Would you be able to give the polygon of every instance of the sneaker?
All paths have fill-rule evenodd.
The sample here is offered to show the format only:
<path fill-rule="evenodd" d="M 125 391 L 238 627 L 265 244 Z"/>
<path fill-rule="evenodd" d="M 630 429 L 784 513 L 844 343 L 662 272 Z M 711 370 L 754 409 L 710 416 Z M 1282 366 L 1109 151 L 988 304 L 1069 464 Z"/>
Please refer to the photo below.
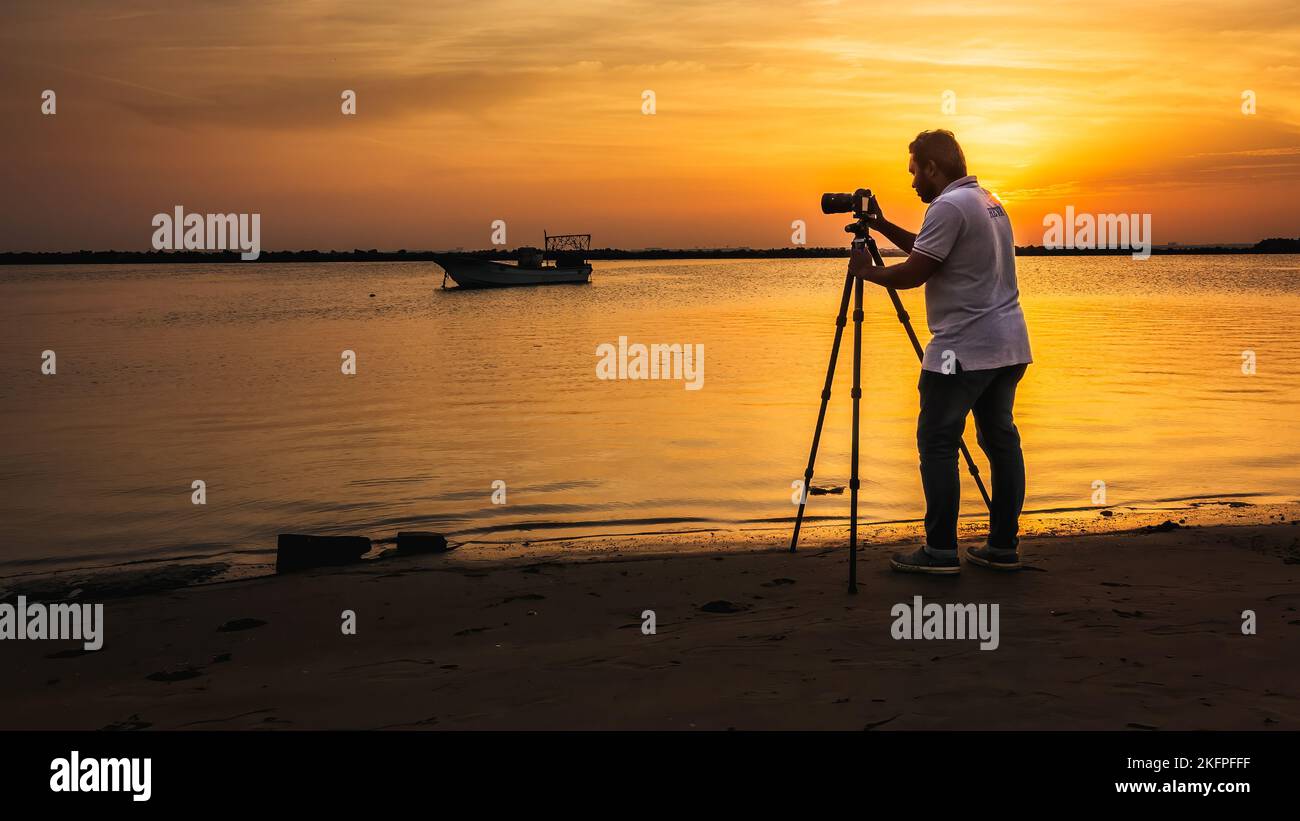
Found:
<path fill-rule="evenodd" d="M 967 562 L 995 570 L 1008 571 L 1020 570 L 1022 566 L 1017 549 L 994 549 L 987 545 L 982 547 L 969 549 L 966 554 Z"/>
<path fill-rule="evenodd" d="M 894 555 L 891 561 L 891 566 L 895 571 L 934 574 L 958 574 L 960 570 L 960 562 L 955 554 L 950 558 L 935 557 L 923 547 L 909 554 L 899 553 Z"/>

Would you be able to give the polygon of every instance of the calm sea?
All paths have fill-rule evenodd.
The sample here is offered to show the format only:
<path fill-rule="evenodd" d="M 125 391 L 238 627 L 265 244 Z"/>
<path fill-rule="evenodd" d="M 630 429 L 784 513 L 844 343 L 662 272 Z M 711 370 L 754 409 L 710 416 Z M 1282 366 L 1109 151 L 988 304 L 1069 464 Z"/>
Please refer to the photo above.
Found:
<path fill-rule="evenodd" d="M 831 340 L 844 260 L 597 262 L 592 285 L 461 292 L 438 289 L 442 271 L 430 263 L 38 267 L 0 269 L 0 425 L 5 441 L 0 473 L 0 575 L 141 560 L 219 556 L 250 563 L 266 561 L 279 532 L 359 533 L 382 539 L 404 529 L 430 529 L 488 540 L 768 525 L 793 515 L 791 482 L 802 475 Z M 1019 259 L 1020 283 L 1035 357 L 1016 404 L 1030 472 L 1027 509 L 1087 507 L 1101 481 L 1111 505 L 1226 494 L 1295 498 L 1300 489 L 1300 256 L 1161 256 Z M 869 285 L 864 335 L 863 512 L 868 520 L 911 519 L 922 514 L 914 435 L 918 366 L 883 292 Z M 598 380 L 596 347 L 622 337 L 632 343 L 703 344 L 703 389 L 688 391 L 682 381 Z M 848 335 L 818 465 L 817 484 L 847 483 L 850 361 Z M 845 516 L 847 496 L 811 499 L 812 515 Z M 920 291 L 903 292 L 923 340 L 927 337 Z M 55 351 L 57 374 L 42 375 L 42 352 Z M 356 352 L 357 374 L 341 373 L 343 351 Z M 974 488 L 964 484 L 966 513 L 980 511 Z M 194 481 L 206 483 L 206 505 L 192 504 Z M 1255 374 L 1243 373 L 1244 352 L 1254 352 Z"/>

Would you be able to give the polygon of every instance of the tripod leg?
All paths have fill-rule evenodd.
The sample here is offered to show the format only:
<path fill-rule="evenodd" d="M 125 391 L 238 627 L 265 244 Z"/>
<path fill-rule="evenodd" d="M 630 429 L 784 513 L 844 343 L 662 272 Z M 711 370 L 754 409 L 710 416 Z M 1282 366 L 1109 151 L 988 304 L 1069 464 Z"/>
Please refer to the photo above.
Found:
<path fill-rule="evenodd" d="M 854 279 L 851 275 L 846 273 L 840 305 L 836 321 L 836 328 L 822 395 L 821 401 L 808 461 L 804 475 L 804 485 L 799 504 L 790 547 L 790 552 L 795 552 L 814 471 L 815 461 L 831 391 L 842 336 L 845 325 L 849 299 Z"/>
<path fill-rule="evenodd" d="M 861 383 L 862 326 L 863 318 L 863 299 L 864 281 L 856 278 L 854 302 L 854 345 L 852 403 L 852 429 L 850 491 L 851 515 L 849 546 L 849 571 L 848 594 L 857 594 L 857 548 L 859 481 L 859 446 Z"/>
<path fill-rule="evenodd" d="M 921 345 L 910 322 L 910 318 L 897 293 L 893 288 L 887 288 L 888 293 L 900 322 L 903 326 L 919 359 L 923 359 L 924 353 Z M 973 478 L 987 508 L 991 510 L 991 499 L 980 475 L 979 471 L 963 439 L 959 441 L 959 449 Z M 867 243 L 875 265 L 883 267 L 884 264 L 873 238 L 868 238 Z"/>

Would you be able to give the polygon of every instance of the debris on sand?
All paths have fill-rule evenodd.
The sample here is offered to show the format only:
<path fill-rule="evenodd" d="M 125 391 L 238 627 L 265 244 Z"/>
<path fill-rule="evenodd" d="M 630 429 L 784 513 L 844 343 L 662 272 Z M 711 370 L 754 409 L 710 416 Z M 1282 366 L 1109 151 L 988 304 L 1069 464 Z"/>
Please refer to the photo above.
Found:
<path fill-rule="evenodd" d="M 364 536 L 322 536 L 306 534 L 278 534 L 277 542 L 276 573 L 284 573 L 320 567 L 344 565 L 359 562 L 362 556 L 371 550 L 371 540 Z"/>
<path fill-rule="evenodd" d="M 832 486 L 814 486 L 809 487 L 808 491 L 809 495 L 826 495 L 830 494 L 839 495 L 844 493 L 845 486 L 836 485 Z"/>
<path fill-rule="evenodd" d="M 1183 527 L 1177 523 L 1167 519 L 1162 524 L 1146 526 L 1139 529 L 1139 532 L 1145 534 L 1167 532 L 1179 529 Z"/>
<path fill-rule="evenodd" d="M 253 618 L 242 618 L 229 621 L 217 628 L 217 632 L 231 632 L 252 629 L 269 624 L 266 621 Z"/>
<path fill-rule="evenodd" d="M 131 714 L 126 720 L 109 724 L 102 728 L 105 731 L 129 731 L 146 729 L 152 726 L 151 722 L 141 720 L 139 714 Z"/>
<path fill-rule="evenodd" d="M 396 541 L 397 552 L 404 555 L 409 554 L 440 553 L 450 550 L 447 539 L 442 534 L 424 531 L 402 531 L 397 534 Z"/>
<path fill-rule="evenodd" d="M 202 669 L 194 667 L 182 667 L 161 671 L 149 674 L 146 678 L 151 681 L 166 682 L 172 682 L 185 680 L 194 678 L 202 675 Z"/>
<path fill-rule="evenodd" d="M 742 612 L 751 608 L 749 605 L 739 604 L 724 600 L 715 600 L 707 603 L 700 607 L 700 610 L 704 612 L 728 614 Z"/>

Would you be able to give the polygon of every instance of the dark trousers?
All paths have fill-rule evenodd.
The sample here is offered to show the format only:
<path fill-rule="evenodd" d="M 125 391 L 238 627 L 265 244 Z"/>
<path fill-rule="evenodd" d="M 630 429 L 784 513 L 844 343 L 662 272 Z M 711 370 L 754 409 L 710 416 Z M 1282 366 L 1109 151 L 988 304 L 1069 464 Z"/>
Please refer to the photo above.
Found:
<path fill-rule="evenodd" d="M 991 505 L 988 544 L 995 549 L 1015 549 L 1018 545 L 1018 519 L 1024 503 L 1026 480 L 1019 433 L 1012 418 L 1016 387 L 1028 367 L 1022 364 L 995 369 L 963 371 L 958 364 L 957 373 L 945 374 L 922 370 L 919 383 L 920 403 L 917 436 L 921 475 L 926 503 L 925 528 L 927 549 L 936 555 L 956 556 L 960 491 L 958 448 L 968 413 L 974 412 L 978 443 L 991 462 Z"/>

